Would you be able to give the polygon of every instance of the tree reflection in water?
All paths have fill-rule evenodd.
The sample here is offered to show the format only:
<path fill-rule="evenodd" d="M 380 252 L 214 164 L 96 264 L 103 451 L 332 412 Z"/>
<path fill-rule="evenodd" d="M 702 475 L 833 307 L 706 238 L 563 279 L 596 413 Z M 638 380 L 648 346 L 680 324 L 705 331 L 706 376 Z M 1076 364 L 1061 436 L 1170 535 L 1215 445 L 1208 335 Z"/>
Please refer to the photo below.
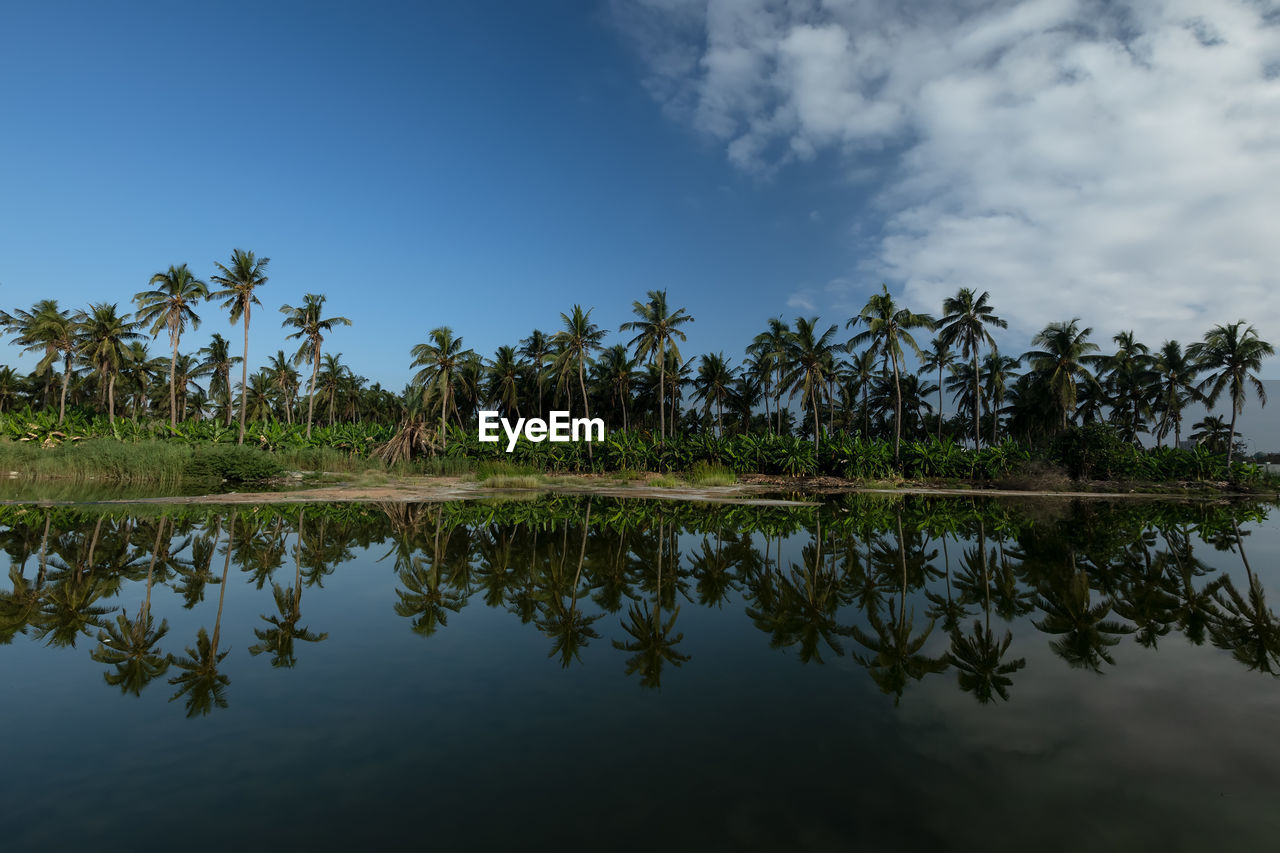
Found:
<path fill-rule="evenodd" d="M 1207 640 L 1251 671 L 1280 674 L 1280 626 L 1246 546 L 1253 525 L 1266 521 L 1269 505 L 1061 503 L 1046 517 L 1027 518 L 1014 503 L 975 499 L 911 499 L 853 496 L 807 506 L 723 506 L 556 496 L 504 503 L 191 507 L 135 515 L 124 509 L 0 507 L 0 546 L 8 557 L 8 583 L 0 595 L 0 644 L 29 640 L 72 650 L 84 635 L 98 640 L 89 653 L 109 686 L 136 697 L 164 674 L 192 717 L 226 706 L 230 677 L 221 669 L 230 652 L 222 635 L 227 588 L 234 583 L 270 597 L 247 649 L 280 669 L 296 666 L 298 645 L 327 639 L 303 624 L 302 600 L 323 594 L 325 580 L 370 548 L 391 560 L 397 583 L 390 609 L 422 637 L 432 637 L 465 607 L 488 607 L 534 627 L 550 643 L 548 655 L 565 668 L 621 653 L 621 670 L 651 689 L 693 660 L 684 636 L 703 624 L 692 619 L 679 631 L 683 606 L 742 614 L 778 652 L 816 666 L 847 656 L 862 666 L 878 689 L 900 703 L 913 683 L 954 670 L 956 685 L 983 704 L 1014 697 L 1013 676 L 1027 668 L 1027 658 L 1013 655 L 1015 623 L 1033 626 L 1051 651 L 1073 668 L 1100 674 L 1120 665 L 1122 642 L 1128 654 L 1153 654 L 1174 636 L 1200 646 Z M 167 587 L 169 607 L 203 608 L 212 583 L 220 588 L 214 618 L 178 656 L 163 650 L 170 623 L 152 610 L 155 591 Z M 291 550 L 294 573 L 289 584 L 274 579 Z M 1018 633 L 1020 652 L 1035 640 Z"/>

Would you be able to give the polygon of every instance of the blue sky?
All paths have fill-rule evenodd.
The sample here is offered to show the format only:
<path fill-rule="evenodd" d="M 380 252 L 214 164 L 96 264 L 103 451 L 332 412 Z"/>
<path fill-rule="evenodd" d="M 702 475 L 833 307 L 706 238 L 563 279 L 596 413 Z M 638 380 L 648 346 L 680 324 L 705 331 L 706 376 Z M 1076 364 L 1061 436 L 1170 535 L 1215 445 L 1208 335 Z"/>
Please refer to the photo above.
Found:
<path fill-rule="evenodd" d="M 1012 322 L 1006 347 L 1018 353 L 1045 323 L 1081 315 L 1102 342 L 1127 327 L 1156 347 L 1166 336 L 1192 340 L 1212 324 L 1248 318 L 1268 340 L 1280 341 L 1280 240 L 1280 37 L 1266 4 L 1229 0 L 1211 6 L 1174 0 L 1130 4 L 1059 0 L 942 4 L 906 17 L 894 2 L 645 0 L 434 3 L 50 3 L 7 4 L 0 12 L 0 305 L 11 309 L 50 296 L 71 307 L 130 299 L 155 272 L 185 261 L 204 278 L 238 246 L 273 258 L 250 343 L 254 366 L 285 344 L 277 307 L 317 291 L 355 326 L 335 332 L 329 344 L 358 373 L 398 390 L 410 376 L 408 349 L 445 324 L 485 356 L 538 327 L 552 332 L 573 302 L 595 307 L 594 320 L 615 331 L 647 289 L 661 288 L 696 317 L 684 355 L 722 349 L 734 359 L 770 316 L 804 314 L 842 323 L 883 280 L 915 310 L 932 311 L 962 284 L 990 290 L 995 308 Z M 213 305 L 184 349 L 198 348 L 214 330 L 237 338 Z"/>

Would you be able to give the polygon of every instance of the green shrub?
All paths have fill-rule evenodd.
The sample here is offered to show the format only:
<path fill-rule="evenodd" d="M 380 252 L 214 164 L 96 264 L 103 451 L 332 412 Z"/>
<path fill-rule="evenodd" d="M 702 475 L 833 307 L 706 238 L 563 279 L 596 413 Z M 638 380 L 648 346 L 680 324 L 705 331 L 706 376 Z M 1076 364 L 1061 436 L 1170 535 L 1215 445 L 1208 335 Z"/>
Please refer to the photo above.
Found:
<path fill-rule="evenodd" d="M 720 464 L 705 462 L 698 462 L 689 470 L 688 479 L 691 484 L 697 486 L 714 486 L 731 485 L 736 483 L 736 476 L 732 471 Z"/>
<path fill-rule="evenodd" d="M 285 471 L 278 459 L 270 453 L 248 446 L 226 445 L 196 448 L 184 470 L 184 476 L 195 479 L 215 479 L 232 483 L 258 482 L 278 477 Z"/>

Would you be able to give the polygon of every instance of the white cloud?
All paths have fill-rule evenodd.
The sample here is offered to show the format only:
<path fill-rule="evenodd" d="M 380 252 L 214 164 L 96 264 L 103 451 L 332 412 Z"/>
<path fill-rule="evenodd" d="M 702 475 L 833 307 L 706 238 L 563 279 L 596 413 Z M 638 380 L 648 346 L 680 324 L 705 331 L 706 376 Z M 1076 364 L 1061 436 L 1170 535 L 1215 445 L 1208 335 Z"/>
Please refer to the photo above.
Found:
<path fill-rule="evenodd" d="M 849 175 L 865 174 L 867 154 L 893 152 L 891 171 L 882 175 L 865 215 L 877 224 L 869 256 L 850 276 L 864 290 L 884 280 L 902 285 L 913 308 L 932 311 L 961 285 L 986 290 L 1022 340 L 1048 322 L 1080 316 L 1102 337 L 1129 327 L 1154 345 L 1167 338 L 1196 339 L 1212 324 L 1246 318 L 1273 342 L 1280 333 L 1280 7 L 1250 0 L 1189 0 L 962 2 L 929 6 L 848 0 L 645 0 L 617 5 L 626 32 L 637 34 L 650 68 L 649 87 L 674 116 L 723 144 L 728 159 L 746 172 L 784 177 L 788 165 L 830 150 L 840 153 Z M 826 308 L 850 295 L 828 287 Z"/>

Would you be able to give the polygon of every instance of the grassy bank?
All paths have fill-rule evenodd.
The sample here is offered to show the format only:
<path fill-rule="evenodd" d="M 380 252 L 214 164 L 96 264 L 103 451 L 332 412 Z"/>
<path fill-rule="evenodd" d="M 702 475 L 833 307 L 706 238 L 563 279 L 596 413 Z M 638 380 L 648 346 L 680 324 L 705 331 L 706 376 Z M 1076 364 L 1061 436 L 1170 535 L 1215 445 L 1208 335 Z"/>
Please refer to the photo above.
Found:
<path fill-rule="evenodd" d="M 1043 447 L 1009 441 L 975 450 L 935 439 L 903 441 L 896 459 L 891 441 L 840 433 L 824 438 L 819 447 L 793 436 L 692 434 L 659 441 L 643 432 L 614 432 L 597 444 L 517 442 L 512 454 L 463 430 L 451 428 L 447 444 L 439 454 L 388 465 L 370 452 L 378 445 L 367 440 L 301 446 L 288 442 L 237 446 L 228 440 L 202 441 L 175 433 L 163 438 L 126 439 L 72 436 L 0 440 L 0 476 L 39 480 L 100 480 L 125 484 L 168 483 L 194 478 L 231 482 L 261 482 L 293 472 L 319 472 L 338 477 L 409 476 L 466 477 L 484 482 L 494 477 L 513 488 L 535 487 L 549 477 L 604 475 L 618 480 L 708 486 L 731 484 L 744 475 L 794 480 L 818 478 L 857 483 L 961 484 L 1031 491 L 1071 491 L 1091 483 L 1163 485 L 1180 489 L 1221 488 L 1276 492 L 1280 478 L 1266 477 L 1256 465 L 1237 462 L 1228 467 L 1224 457 L 1206 449 L 1142 448 L 1122 441 L 1105 425 L 1093 424 L 1083 428 L 1069 428 Z"/>

